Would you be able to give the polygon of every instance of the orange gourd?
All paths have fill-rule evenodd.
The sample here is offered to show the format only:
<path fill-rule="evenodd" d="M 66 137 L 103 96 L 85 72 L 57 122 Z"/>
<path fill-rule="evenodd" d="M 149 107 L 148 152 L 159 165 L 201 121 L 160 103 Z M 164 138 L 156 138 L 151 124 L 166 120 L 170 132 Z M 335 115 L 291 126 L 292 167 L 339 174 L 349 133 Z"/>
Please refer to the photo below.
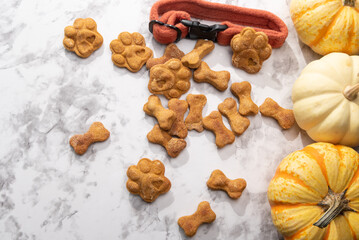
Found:
<path fill-rule="evenodd" d="M 292 0 L 290 6 L 291 17 L 298 34 L 300 40 L 310 47 L 319 54 L 324 55 L 333 52 L 343 52 L 351 55 L 359 53 L 359 0 Z"/>
<path fill-rule="evenodd" d="M 299 240 L 297 239 L 316 240 L 328 239 L 337 240 L 352 240 L 359 239 L 359 154 L 352 148 L 340 145 L 335 145 L 327 143 L 314 143 L 301 150 L 293 152 L 283 159 L 278 167 L 275 175 L 271 181 L 268 190 L 268 196 L 271 207 L 272 220 L 278 231 L 282 233 L 286 240 Z"/>

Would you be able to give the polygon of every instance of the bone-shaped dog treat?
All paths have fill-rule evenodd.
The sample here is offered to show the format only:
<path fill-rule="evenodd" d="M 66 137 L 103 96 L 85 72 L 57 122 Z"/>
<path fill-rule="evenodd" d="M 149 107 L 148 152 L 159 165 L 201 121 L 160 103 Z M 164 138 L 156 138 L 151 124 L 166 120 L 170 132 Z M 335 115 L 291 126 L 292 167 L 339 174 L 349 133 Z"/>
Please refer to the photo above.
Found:
<path fill-rule="evenodd" d="M 222 103 L 218 105 L 218 109 L 220 113 L 228 119 L 232 130 L 236 135 L 240 135 L 249 127 L 250 123 L 249 119 L 245 117 L 241 116 L 237 110 L 237 106 L 236 101 L 232 98 L 226 98 Z"/>
<path fill-rule="evenodd" d="M 251 86 L 249 82 L 245 81 L 244 81 L 240 83 L 233 83 L 231 86 L 231 91 L 239 100 L 239 111 L 241 115 L 249 115 L 251 114 L 256 115 L 258 112 L 258 106 L 252 101 L 251 96 Z"/>
<path fill-rule="evenodd" d="M 288 129 L 292 127 L 294 125 L 295 121 L 293 110 L 287 109 L 285 109 L 279 106 L 274 100 L 270 98 L 266 98 L 264 102 L 259 108 L 260 111 L 262 115 L 270 117 L 276 119 L 280 126 L 284 129 Z"/>
<path fill-rule="evenodd" d="M 183 64 L 187 67 L 194 69 L 198 68 L 200 65 L 202 58 L 211 52 L 214 48 L 214 44 L 213 42 L 209 40 L 199 39 L 196 44 L 193 50 L 189 53 L 184 56 L 181 60 Z"/>
<path fill-rule="evenodd" d="M 198 206 L 197 210 L 194 214 L 187 216 L 180 217 L 178 220 L 178 224 L 184 231 L 187 236 L 191 237 L 195 235 L 200 225 L 204 223 L 211 223 L 216 219 L 216 215 L 211 208 L 209 203 L 206 201 L 202 201 Z"/>
<path fill-rule="evenodd" d="M 171 137 L 169 134 L 161 129 L 157 123 L 152 130 L 147 134 L 147 138 L 149 142 L 162 145 L 166 150 L 169 156 L 173 158 L 177 157 L 180 153 L 186 146 L 186 142 L 184 139 L 176 138 Z"/>
<path fill-rule="evenodd" d="M 230 77 L 230 73 L 227 71 L 214 71 L 209 68 L 208 64 L 203 61 L 202 61 L 199 67 L 199 68 L 194 71 L 194 75 L 193 77 L 194 81 L 199 82 L 199 83 L 206 82 L 210 84 L 220 91 L 224 91 L 228 88 L 228 84 Z"/>
<path fill-rule="evenodd" d="M 222 190 L 226 192 L 227 192 L 228 196 L 234 199 L 238 199 L 241 195 L 243 191 L 246 187 L 246 182 L 244 179 L 240 178 L 232 180 L 227 178 L 223 172 L 217 169 L 213 171 L 210 177 L 207 182 L 207 186 L 211 189 L 216 190 Z"/>
<path fill-rule="evenodd" d="M 217 111 L 212 111 L 208 116 L 203 119 L 203 124 L 205 129 L 212 131 L 215 134 L 216 138 L 216 143 L 217 147 L 221 148 L 228 144 L 229 144 L 233 143 L 235 139 L 235 134 L 234 136 L 233 132 L 226 128 L 224 124 L 223 123 L 221 114 Z"/>
<path fill-rule="evenodd" d="M 101 122 L 94 122 L 86 133 L 81 135 L 76 135 L 72 136 L 69 142 L 70 144 L 73 148 L 76 153 L 80 155 L 84 154 L 87 150 L 90 144 L 97 142 L 101 142 L 106 140 L 110 137 L 110 133 L 104 126 Z"/>
<path fill-rule="evenodd" d="M 139 195 L 144 201 L 148 202 L 152 202 L 156 200 L 158 196 L 165 193 L 169 191 L 171 187 L 171 182 L 164 176 L 165 170 L 163 163 L 158 160 L 152 161 L 146 158 L 144 158 L 139 161 L 137 165 L 133 165 L 128 168 L 127 172 L 128 180 L 126 184 L 127 189 L 130 193 Z"/>
<path fill-rule="evenodd" d="M 158 64 L 163 64 L 169 60 L 173 58 L 179 59 L 180 60 L 184 55 L 184 54 L 174 43 L 170 43 L 166 48 L 162 57 L 158 58 L 150 58 L 146 63 L 146 68 L 149 69 L 154 66 Z"/>
<path fill-rule="evenodd" d="M 188 130 L 193 130 L 193 129 L 199 132 L 201 132 L 204 130 L 203 126 L 202 115 L 202 111 L 207 101 L 207 99 L 205 95 L 200 94 L 196 95 L 192 94 L 188 94 L 186 98 L 187 103 L 188 101 L 189 107 L 189 113 L 186 118 L 185 120 L 185 124 L 186 124 Z"/>
<path fill-rule="evenodd" d="M 164 130 L 170 130 L 173 124 L 176 119 L 176 115 L 175 114 L 172 110 L 166 109 L 162 106 L 160 98 L 154 95 L 152 95 L 148 97 L 148 102 L 144 105 L 143 109 L 145 113 L 156 118 L 158 122 L 160 127 Z"/>
<path fill-rule="evenodd" d="M 171 99 L 168 103 L 168 108 L 174 112 L 175 112 L 176 119 L 168 133 L 173 136 L 178 136 L 178 137 L 183 139 L 187 137 L 188 132 L 187 128 L 184 122 L 184 115 L 186 112 L 188 108 L 188 104 L 185 100 Z"/>

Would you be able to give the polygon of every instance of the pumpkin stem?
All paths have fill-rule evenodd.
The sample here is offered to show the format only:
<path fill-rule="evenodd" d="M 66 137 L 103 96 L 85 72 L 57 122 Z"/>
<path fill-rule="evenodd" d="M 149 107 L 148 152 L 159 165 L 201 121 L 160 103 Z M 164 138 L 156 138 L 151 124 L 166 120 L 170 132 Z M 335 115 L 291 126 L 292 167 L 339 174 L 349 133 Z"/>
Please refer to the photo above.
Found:
<path fill-rule="evenodd" d="M 344 0 L 344 6 L 348 6 L 355 7 L 355 0 Z"/>
<path fill-rule="evenodd" d="M 356 99 L 358 95 L 359 91 L 359 83 L 356 84 L 352 86 L 348 86 L 344 89 L 343 93 L 346 98 L 350 101 L 352 101 Z"/>
<path fill-rule="evenodd" d="M 339 194 L 334 192 L 329 188 L 327 196 L 321 201 L 318 205 L 326 209 L 327 209 L 323 216 L 316 222 L 312 225 L 316 226 L 320 228 L 324 228 L 328 226 L 331 221 L 344 211 L 354 211 L 348 206 L 349 200 L 345 199 L 345 194 L 347 190 Z"/>

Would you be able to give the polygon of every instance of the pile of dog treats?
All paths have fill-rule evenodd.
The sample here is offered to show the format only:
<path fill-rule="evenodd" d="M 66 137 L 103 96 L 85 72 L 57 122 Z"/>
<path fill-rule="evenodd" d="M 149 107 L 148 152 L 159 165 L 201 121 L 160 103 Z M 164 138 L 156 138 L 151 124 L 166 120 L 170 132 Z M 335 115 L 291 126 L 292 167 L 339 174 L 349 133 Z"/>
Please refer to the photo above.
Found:
<path fill-rule="evenodd" d="M 227 98 L 213 111 L 207 116 L 203 118 L 202 111 L 207 101 L 206 95 L 200 94 L 188 94 L 185 101 L 178 99 L 190 89 L 192 74 L 195 82 L 210 84 L 219 91 L 226 91 L 231 76 L 228 71 L 213 71 L 202 59 L 212 51 L 215 46 L 213 42 L 208 40 L 198 40 L 193 50 L 185 55 L 174 43 L 168 44 L 162 57 L 154 59 L 152 50 L 146 46 L 144 37 L 138 33 L 122 32 L 110 45 L 113 63 L 119 67 L 124 67 L 133 72 L 139 71 L 145 64 L 149 72 L 148 90 L 154 95 L 149 96 L 148 101 L 142 108 L 145 113 L 156 118 L 158 122 L 147 135 L 148 142 L 162 145 L 166 150 L 169 156 L 173 158 L 177 157 L 187 145 L 185 139 L 188 134 L 188 130 L 195 130 L 201 132 L 205 129 L 211 131 L 215 134 L 215 143 L 219 149 L 234 142 L 236 136 L 241 135 L 251 125 L 247 115 L 255 115 L 260 111 L 263 116 L 273 117 L 283 129 L 289 129 L 295 122 L 292 110 L 281 108 L 272 98 L 267 98 L 259 108 L 251 99 L 251 84 L 246 81 L 233 83 L 230 87 L 231 92 L 239 101 L 239 109 L 235 99 L 231 97 Z M 145 202 L 154 202 L 158 196 L 169 191 L 172 183 L 164 176 L 165 170 L 163 163 L 157 160 L 152 161 L 145 158 L 140 160 L 137 165 L 130 166 L 127 172 L 128 180 L 126 185 L 129 192 L 139 195 Z M 271 47 L 268 43 L 268 37 L 263 33 L 257 32 L 251 28 L 245 28 L 241 33 L 234 36 L 230 44 L 233 51 L 232 64 L 236 67 L 244 70 L 249 73 L 255 73 L 260 70 L 263 62 L 271 56 Z M 65 28 L 65 36 L 63 43 L 66 49 L 74 52 L 80 57 L 85 58 L 102 46 L 103 38 L 97 31 L 96 22 L 90 18 L 76 19 L 73 25 Z M 70 144 L 76 153 L 81 155 L 85 153 L 91 143 L 108 140 L 110 133 L 100 122 L 94 122 L 85 134 L 71 137 Z M 196 212 L 192 215 L 179 218 L 178 223 L 188 236 L 193 236 L 196 232 L 199 225 L 215 221 L 216 215 L 211 209 L 209 203 L 204 201 L 200 203 Z M 226 191 L 230 198 L 239 198 L 246 185 L 245 180 L 240 178 L 233 180 L 228 179 L 221 170 L 214 170 L 206 184 L 210 189 Z M 168 108 L 163 107 L 160 99 L 157 95 L 164 95 L 168 100 Z M 223 122 L 222 116 L 228 119 L 231 130 L 227 129 Z M 184 116 L 189 108 L 189 112 L 185 120 Z"/>

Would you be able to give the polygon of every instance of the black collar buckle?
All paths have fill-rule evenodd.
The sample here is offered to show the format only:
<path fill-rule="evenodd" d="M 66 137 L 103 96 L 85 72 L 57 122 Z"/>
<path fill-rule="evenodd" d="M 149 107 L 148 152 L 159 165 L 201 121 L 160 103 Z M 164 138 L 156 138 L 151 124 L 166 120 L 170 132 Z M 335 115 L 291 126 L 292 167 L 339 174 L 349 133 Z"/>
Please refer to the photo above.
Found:
<path fill-rule="evenodd" d="M 186 38 L 193 39 L 207 39 L 212 41 L 216 41 L 217 35 L 218 32 L 226 29 L 229 27 L 226 25 L 217 24 L 211 25 L 203 24 L 198 21 L 185 20 L 181 20 L 181 23 L 187 27 L 189 27 L 189 32 Z"/>
<path fill-rule="evenodd" d="M 153 32 L 153 25 L 156 24 L 162 25 L 170 28 L 175 30 L 177 34 L 177 36 L 175 42 L 177 42 L 181 39 L 181 35 L 182 33 L 180 29 L 173 25 L 167 24 L 162 22 L 158 20 L 152 20 L 151 22 L 150 20 L 149 26 L 149 30 L 152 34 Z"/>

